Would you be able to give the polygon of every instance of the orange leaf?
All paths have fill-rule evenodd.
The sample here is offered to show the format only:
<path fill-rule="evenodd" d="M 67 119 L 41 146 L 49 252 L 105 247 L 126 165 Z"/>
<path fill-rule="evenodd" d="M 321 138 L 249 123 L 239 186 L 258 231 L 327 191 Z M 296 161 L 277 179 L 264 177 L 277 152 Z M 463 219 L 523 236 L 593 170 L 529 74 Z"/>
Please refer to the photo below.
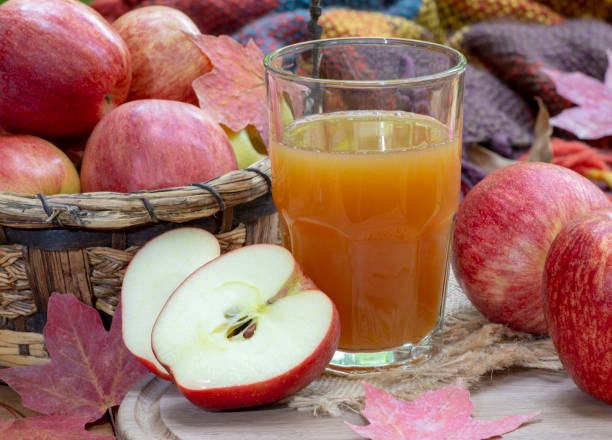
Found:
<path fill-rule="evenodd" d="M 210 35 L 192 35 L 192 40 L 210 60 L 213 67 L 211 71 L 199 77 L 192 83 L 199 101 L 199 106 L 210 113 L 216 121 L 228 127 L 236 133 L 251 124 L 255 127 L 266 144 L 268 140 L 268 122 L 266 104 L 265 75 L 263 64 L 263 53 L 252 40 L 244 47 L 228 36 L 224 35 L 218 37 Z"/>

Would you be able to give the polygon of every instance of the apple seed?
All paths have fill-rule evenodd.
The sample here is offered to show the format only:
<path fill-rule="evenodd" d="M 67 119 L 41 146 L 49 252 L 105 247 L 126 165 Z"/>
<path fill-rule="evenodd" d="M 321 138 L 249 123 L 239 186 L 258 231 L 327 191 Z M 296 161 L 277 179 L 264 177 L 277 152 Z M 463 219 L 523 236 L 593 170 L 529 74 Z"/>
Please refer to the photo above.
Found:
<path fill-rule="evenodd" d="M 246 329 L 243 333 L 243 338 L 246 339 L 250 339 L 254 334 L 257 327 L 257 323 L 255 322 Z"/>
<path fill-rule="evenodd" d="M 239 335 L 253 323 L 253 318 L 247 317 L 242 317 L 238 322 L 228 328 L 226 335 L 227 338 L 230 339 L 234 338 Z"/>

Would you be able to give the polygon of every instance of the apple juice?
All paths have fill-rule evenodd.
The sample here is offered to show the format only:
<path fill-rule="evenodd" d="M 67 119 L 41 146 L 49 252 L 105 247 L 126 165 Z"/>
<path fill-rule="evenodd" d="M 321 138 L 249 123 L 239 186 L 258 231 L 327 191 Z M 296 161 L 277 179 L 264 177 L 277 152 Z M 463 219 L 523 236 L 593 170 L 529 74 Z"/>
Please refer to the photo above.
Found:
<path fill-rule="evenodd" d="M 460 191 L 461 133 L 458 129 L 449 140 L 449 128 L 428 116 L 396 111 L 354 111 L 332 113 L 304 118 L 285 128 L 281 143 L 272 143 L 270 154 L 273 167 L 273 197 L 283 223 L 283 240 L 305 272 L 336 304 L 341 320 L 340 349 L 346 351 L 382 351 L 421 341 L 437 326 L 444 298 L 452 224 L 459 202 Z"/>

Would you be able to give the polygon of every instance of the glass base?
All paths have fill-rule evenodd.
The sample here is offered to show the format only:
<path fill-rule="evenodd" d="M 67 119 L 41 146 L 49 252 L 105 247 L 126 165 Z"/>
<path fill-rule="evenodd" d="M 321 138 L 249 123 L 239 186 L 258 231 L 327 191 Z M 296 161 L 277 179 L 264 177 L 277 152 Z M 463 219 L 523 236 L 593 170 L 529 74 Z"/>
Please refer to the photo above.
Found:
<path fill-rule="evenodd" d="M 350 352 L 337 350 L 326 370 L 338 374 L 366 374 L 389 368 L 410 368 L 429 358 L 438 351 L 438 347 L 433 343 L 433 336 L 438 332 L 435 331 L 417 343 L 406 344 L 402 346 L 388 351 L 372 352 Z"/>

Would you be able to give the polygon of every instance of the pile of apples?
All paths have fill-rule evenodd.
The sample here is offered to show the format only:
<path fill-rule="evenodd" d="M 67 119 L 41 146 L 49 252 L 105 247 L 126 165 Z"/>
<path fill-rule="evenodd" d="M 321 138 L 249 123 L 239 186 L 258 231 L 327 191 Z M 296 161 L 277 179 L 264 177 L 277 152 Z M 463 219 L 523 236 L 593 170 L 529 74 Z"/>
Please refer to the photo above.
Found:
<path fill-rule="evenodd" d="M 10 0 L 0 6 L 0 191 L 33 194 L 45 194 L 102 191 L 127 192 L 185 185 L 205 181 L 263 158 L 262 143 L 253 140 L 246 131 L 235 133 L 217 123 L 206 110 L 198 107 L 192 81 L 213 69 L 210 61 L 190 39 L 190 35 L 199 33 L 197 26 L 183 13 L 170 7 L 150 6 L 132 10 L 110 24 L 92 8 L 76 0 Z M 82 160 L 80 174 L 74 165 Z"/>
<path fill-rule="evenodd" d="M 452 264 L 456 276 L 466 294 L 477 309 L 492 321 L 505 324 L 514 329 L 540 335 L 550 335 L 563 365 L 576 384 L 584 391 L 608 403 L 612 403 L 612 205 L 608 196 L 589 180 L 572 170 L 551 164 L 531 162 L 508 166 L 491 173 L 470 191 L 460 206 L 455 223 Z"/>
<path fill-rule="evenodd" d="M 178 228 L 156 237 L 139 250 L 127 267 L 122 287 L 122 329 L 125 345 L 144 365 L 161 378 L 173 380 L 179 390 L 193 403 L 208 410 L 223 410 L 260 405 L 277 401 L 302 389 L 322 373 L 334 354 L 339 338 L 339 315 L 332 301 L 305 276 L 289 251 L 282 247 L 269 244 L 251 245 L 220 255 L 220 245 L 213 235 L 198 228 Z"/>

